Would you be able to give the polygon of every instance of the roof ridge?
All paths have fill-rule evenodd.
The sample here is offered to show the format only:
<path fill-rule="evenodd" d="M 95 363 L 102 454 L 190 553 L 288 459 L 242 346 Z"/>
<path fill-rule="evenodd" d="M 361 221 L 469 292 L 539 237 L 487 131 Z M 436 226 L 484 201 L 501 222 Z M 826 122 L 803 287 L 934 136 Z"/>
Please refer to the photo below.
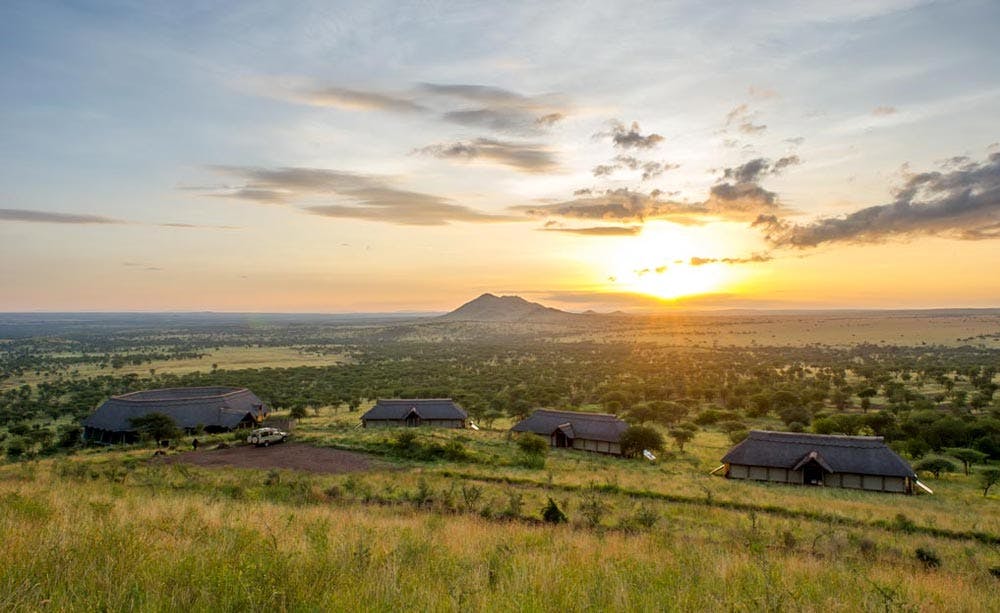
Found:
<path fill-rule="evenodd" d="M 215 386 L 201 386 L 190 388 L 161 388 L 150 390 L 138 390 L 119 395 L 111 396 L 109 400 L 123 400 L 129 402 L 152 402 L 161 403 L 169 401 L 194 400 L 201 400 L 226 397 L 243 392 L 249 391 L 247 387 Z M 178 391 L 209 390 L 207 389 L 227 389 L 231 391 L 215 394 L 209 394 L 197 396 L 183 396 L 171 398 L 134 398 L 133 396 L 140 394 L 145 394 L 157 392 Z"/>
<path fill-rule="evenodd" d="M 596 413 L 588 412 L 570 411 L 554 409 L 536 409 L 536 412 L 540 412 L 566 414 L 582 417 L 605 417 L 615 419 L 620 419 L 617 415 L 608 413 Z"/>

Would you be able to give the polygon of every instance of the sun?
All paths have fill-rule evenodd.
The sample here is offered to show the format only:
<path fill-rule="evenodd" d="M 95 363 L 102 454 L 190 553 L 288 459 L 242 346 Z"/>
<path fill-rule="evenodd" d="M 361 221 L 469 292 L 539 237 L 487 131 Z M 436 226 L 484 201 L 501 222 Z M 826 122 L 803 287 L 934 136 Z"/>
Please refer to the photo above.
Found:
<path fill-rule="evenodd" d="M 730 265 L 712 263 L 693 266 L 691 258 L 711 256 L 729 251 L 724 239 L 710 229 L 685 227 L 670 223 L 648 222 L 639 236 L 624 238 L 614 244 L 605 245 L 595 257 L 601 259 L 610 291 L 639 293 L 665 300 L 673 300 L 689 296 L 724 292 L 739 279 Z"/>

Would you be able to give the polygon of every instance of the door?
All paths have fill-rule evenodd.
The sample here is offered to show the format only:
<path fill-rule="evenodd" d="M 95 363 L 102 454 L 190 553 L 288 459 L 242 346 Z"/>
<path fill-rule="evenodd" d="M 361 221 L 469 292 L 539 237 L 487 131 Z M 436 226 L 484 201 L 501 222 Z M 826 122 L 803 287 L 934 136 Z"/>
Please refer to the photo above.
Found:
<path fill-rule="evenodd" d="M 803 467 L 803 480 L 805 485 L 823 485 L 824 481 L 824 469 L 816 463 L 810 462 Z"/>

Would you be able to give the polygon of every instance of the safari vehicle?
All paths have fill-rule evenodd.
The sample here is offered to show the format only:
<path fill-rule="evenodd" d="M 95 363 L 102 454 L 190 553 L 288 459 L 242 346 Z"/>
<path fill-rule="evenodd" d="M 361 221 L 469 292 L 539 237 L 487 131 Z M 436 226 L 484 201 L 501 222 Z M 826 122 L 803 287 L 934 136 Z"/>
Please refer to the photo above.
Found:
<path fill-rule="evenodd" d="M 247 442 L 256 446 L 262 446 L 266 447 L 273 443 L 281 443 L 287 440 L 289 433 L 276 428 L 266 427 L 253 430 L 247 438 Z"/>

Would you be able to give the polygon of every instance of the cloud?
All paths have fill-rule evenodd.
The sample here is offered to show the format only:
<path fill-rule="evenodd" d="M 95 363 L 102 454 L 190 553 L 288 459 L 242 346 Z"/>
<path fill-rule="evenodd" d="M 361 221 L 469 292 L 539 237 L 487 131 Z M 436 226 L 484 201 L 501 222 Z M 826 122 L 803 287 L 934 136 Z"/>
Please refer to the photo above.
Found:
<path fill-rule="evenodd" d="M 613 121 L 611 130 L 607 132 L 600 132 L 594 135 L 594 138 L 603 138 L 610 137 L 614 146 L 623 149 L 651 149 L 664 140 L 661 135 L 654 133 L 646 135 L 641 134 L 638 122 L 633 122 L 630 127 L 619 121 Z"/>
<path fill-rule="evenodd" d="M 774 90 L 769 88 L 759 88 L 751 85 L 748 89 L 748 95 L 753 98 L 760 99 L 769 99 L 778 97 L 778 93 Z"/>
<path fill-rule="evenodd" d="M 0 213 L 0 221 L 36 223 L 79 224 L 125 224 L 130 222 L 98 215 L 48 212 L 23 209 L 11 209 L 1 208 Z"/>
<path fill-rule="evenodd" d="M 484 138 L 480 138 L 472 141 L 433 145 L 416 150 L 415 153 L 430 155 L 443 159 L 473 160 L 480 159 L 510 167 L 523 172 L 534 174 L 558 171 L 558 164 L 552 151 L 542 145 L 530 143 L 516 143 Z"/>
<path fill-rule="evenodd" d="M 589 236 L 634 236 L 642 232 L 642 226 L 638 225 L 628 226 L 612 226 L 578 227 L 580 228 L 569 227 L 551 226 L 546 223 L 546 227 L 540 228 L 541 231 L 554 232 L 570 233 Z"/>
<path fill-rule="evenodd" d="M 732 215 L 746 214 L 759 215 L 764 211 L 776 209 L 778 202 L 777 194 L 760 186 L 759 182 L 765 177 L 778 174 L 787 168 L 801 163 L 801 159 L 796 155 L 791 155 L 772 162 L 765 158 L 755 158 L 739 166 L 723 169 L 722 181 L 711 187 L 707 207 L 721 214 Z"/>
<path fill-rule="evenodd" d="M 667 171 L 679 168 L 680 164 L 673 164 L 665 162 L 647 161 L 641 160 L 633 156 L 625 155 L 619 155 L 614 158 L 611 163 L 599 165 L 592 169 L 592 173 L 595 177 L 608 176 L 621 169 L 628 169 L 633 171 L 642 170 L 641 180 L 646 181 L 661 175 Z"/>
<path fill-rule="evenodd" d="M 405 97 L 372 91 L 366 91 L 330 86 L 312 89 L 307 89 L 290 92 L 289 96 L 293 99 L 310 105 L 339 108 L 343 110 L 362 111 L 385 111 L 401 113 L 410 113 L 427 111 L 425 107 Z"/>
<path fill-rule="evenodd" d="M 759 254 L 755 253 L 748 257 L 740 258 L 719 258 L 691 257 L 688 263 L 691 266 L 699 266 L 718 263 L 733 265 L 739 264 L 762 263 L 771 261 L 773 258 L 768 254 Z"/>
<path fill-rule="evenodd" d="M 519 134 L 536 134 L 544 132 L 566 117 L 572 110 L 570 104 L 556 94 L 529 96 L 497 87 L 469 84 L 445 84 L 421 83 L 402 92 L 387 92 L 374 89 L 358 89 L 332 85 L 322 85 L 295 79 L 264 80 L 253 88 L 259 93 L 307 105 L 362 112 L 389 112 L 401 114 L 435 116 L 447 122 L 472 127 L 486 128 L 497 132 Z"/>
<path fill-rule="evenodd" d="M 773 215 L 762 215 L 753 225 L 764 230 L 768 241 L 776 246 L 807 248 L 834 242 L 863 243 L 879 242 L 893 236 L 936 235 L 965 240 L 978 240 L 1000 238 L 1000 152 L 990 154 L 982 163 L 970 162 L 947 172 L 938 171 L 913 174 L 894 192 L 895 200 L 890 203 L 864 208 L 842 217 L 823 218 L 809 224 L 792 224 Z"/>
<path fill-rule="evenodd" d="M 227 225 L 208 225 L 184 223 L 160 223 L 154 224 L 160 227 L 184 229 L 213 229 L 234 230 L 241 229 L 240 227 Z"/>
<path fill-rule="evenodd" d="M 447 198 L 429 194 L 398 189 L 385 177 L 327 169 L 288 167 L 271 169 L 254 167 L 218 166 L 214 170 L 241 178 L 247 185 L 208 195 L 262 202 L 257 196 L 263 192 L 272 192 L 278 195 L 272 202 L 279 204 L 307 199 L 326 198 L 348 199 L 348 204 L 311 205 L 303 207 L 307 212 L 327 217 L 361 219 L 403 225 L 445 225 L 451 222 L 484 222 L 517 221 L 513 216 L 488 214 L 454 202 Z"/>
<path fill-rule="evenodd" d="M 763 124 L 754 124 L 752 120 L 754 112 L 751 112 L 747 104 L 740 104 L 729 111 L 726 116 L 725 128 L 736 127 L 740 132 L 750 135 L 757 134 L 766 130 L 767 126 Z"/>
<path fill-rule="evenodd" d="M 483 127 L 498 132 L 518 134 L 532 134 L 543 132 L 564 118 L 570 111 L 569 105 L 556 95 L 529 96 L 497 87 L 466 84 L 442 84 L 424 83 L 419 86 L 419 92 L 438 98 L 450 99 L 472 104 L 474 108 L 455 108 L 445 111 L 441 116 L 445 121 L 471 127 Z"/>
<path fill-rule="evenodd" d="M 554 216 L 573 219 L 585 219 L 615 221 L 643 221 L 649 218 L 670 218 L 681 223 L 698 223 L 693 217 L 706 211 L 695 205 L 662 200 L 655 195 L 624 189 L 608 190 L 602 193 L 585 195 L 566 201 L 549 204 L 516 206 L 511 209 L 533 217 Z"/>
<path fill-rule="evenodd" d="M 898 112 L 897 108 L 890 106 L 877 106 L 872 111 L 872 115 L 877 116 L 886 116 L 894 114 Z"/>

